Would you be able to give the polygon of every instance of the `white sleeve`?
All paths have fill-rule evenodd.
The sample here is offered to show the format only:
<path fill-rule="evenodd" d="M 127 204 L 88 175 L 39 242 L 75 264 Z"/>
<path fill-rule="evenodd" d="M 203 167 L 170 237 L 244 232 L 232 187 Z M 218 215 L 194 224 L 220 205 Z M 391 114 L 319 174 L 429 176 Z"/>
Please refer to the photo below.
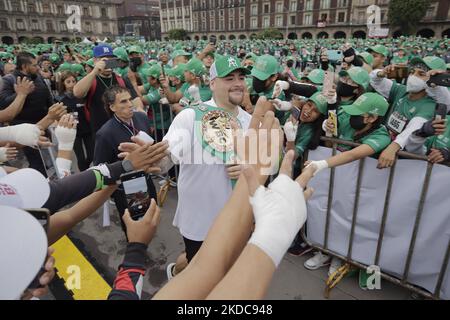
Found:
<path fill-rule="evenodd" d="M 414 117 L 408 124 L 404 131 L 403 132 L 397 136 L 394 142 L 398 144 L 403 149 L 406 145 L 413 132 L 421 128 L 425 122 L 429 121 L 428 120 L 424 118 L 420 117 Z"/>
<path fill-rule="evenodd" d="M 171 161 L 176 164 L 179 164 L 185 158 L 190 155 L 193 141 L 193 135 L 195 116 L 195 111 L 192 109 L 185 109 L 178 114 L 173 120 L 166 135 L 164 136 L 163 140 L 168 141 L 169 145 L 169 151 L 171 155 Z"/>
<path fill-rule="evenodd" d="M 405 147 L 405 151 L 412 153 L 421 155 L 425 155 L 426 153 L 426 148 L 424 144 L 426 139 L 427 138 L 417 136 L 413 134 L 412 134 L 408 140 L 406 145 Z"/>
<path fill-rule="evenodd" d="M 426 91 L 429 96 L 434 99 L 437 103 L 444 104 L 447 106 L 447 112 L 449 112 L 450 110 L 450 92 L 447 87 L 439 86 L 435 87 L 427 87 Z"/>
<path fill-rule="evenodd" d="M 388 99 L 393 85 L 393 81 L 389 79 L 385 78 L 381 78 L 377 76 L 378 72 L 382 71 L 382 69 L 375 69 L 377 70 L 373 70 L 370 74 L 370 84 L 374 89 L 376 91 L 387 99 Z"/>

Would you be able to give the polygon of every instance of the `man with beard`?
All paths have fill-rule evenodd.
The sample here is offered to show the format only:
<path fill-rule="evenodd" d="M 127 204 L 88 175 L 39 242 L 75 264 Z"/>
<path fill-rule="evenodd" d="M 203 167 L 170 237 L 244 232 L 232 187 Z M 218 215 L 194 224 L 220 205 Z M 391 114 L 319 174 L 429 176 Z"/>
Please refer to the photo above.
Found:
<path fill-rule="evenodd" d="M 26 52 L 22 52 L 17 55 L 16 62 L 17 69 L 11 74 L 3 77 L 3 85 L 0 94 L 0 109 L 5 109 L 15 100 L 17 95 L 15 89 L 16 82 L 18 77 L 32 81 L 34 85 L 34 90 L 27 97 L 24 103 L 22 110 L 10 124 L 20 124 L 27 123 L 36 124 L 47 115 L 48 109 L 52 106 L 53 102 L 52 96 L 50 91 L 40 74 L 40 69 L 37 60 L 33 54 Z M 24 153 L 31 167 L 46 175 L 45 169 L 38 150 L 28 147 L 24 147 Z"/>
<path fill-rule="evenodd" d="M 250 71 L 242 66 L 237 58 L 232 56 L 219 56 L 211 67 L 210 71 L 212 99 L 193 108 L 189 108 L 182 111 L 175 117 L 164 140 L 169 142 L 170 155 L 163 159 L 161 163 L 163 172 L 167 170 L 174 164 L 180 164 L 180 173 L 178 181 L 178 204 L 173 226 L 178 227 L 185 243 L 185 253 L 178 258 L 177 263 L 169 264 L 167 271 L 168 277 L 171 278 L 185 268 L 200 248 L 212 224 L 220 210 L 224 206 L 232 192 L 233 182 L 240 176 L 241 166 L 232 164 L 233 150 L 219 150 L 221 145 L 229 146 L 232 123 L 246 131 L 252 117 L 239 106 L 243 102 L 245 87 L 245 77 Z"/>

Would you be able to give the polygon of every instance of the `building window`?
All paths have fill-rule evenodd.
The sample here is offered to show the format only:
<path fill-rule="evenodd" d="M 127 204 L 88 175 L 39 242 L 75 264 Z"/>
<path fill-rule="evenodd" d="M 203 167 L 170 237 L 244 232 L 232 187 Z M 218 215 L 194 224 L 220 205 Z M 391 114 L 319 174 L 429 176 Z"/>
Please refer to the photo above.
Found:
<path fill-rule="evenodd" d="M 263 18 L 263 27 L 265 27 L 265 28 L 270 26 L 270 18 L 266 16 Z"/>
<path fill-rule="evenodd" d="M 268 14 L 266 13 L 270 13 L 270 4 L 266 3 L 263 5 L 263 13 Z"/>
<path fill-rule="evenodd" d="M 64 7 L 59 5 L 58 7 L 57 5 L 57 12 L 59 15 L 63 15 L 64 13 Z"/>
<path fill-rule="evenodd" d="M 257 22 L 257 18 L 251 18 L 251 28 L 256 29 L 258 25 Z"/>
<path fill-rule="evenodd" d="M 348 5 L 348 0 L 338 0 L 338 7 L 347 7 Z"/>
<path fill-rule="evenodd" d="M 358 23 L 364 23 L 366 18 L 366 12 L 362 11 L 361 10 L 358 14 Z"/>
<path fill-rule="evenodd" d="M 0 20 L 0 29 L 3 30 L 9 30 L 8 24 L 6 20 Z"/>
<path fill-rule="evenodd" d="M 245 27 L 244 18 L 240 18 L 239 21 L 239 27 L 240 29 L 244 29 Z"/>
<path fill-rule="evenodd" d="M 308 11 L 313 10 L 313 1 L 311 0 L 306 0 L 305 7 L 305 11 Z"/>
<path fill-rule="evenodd" d="M 283 20 L 282 16 L 276 16 L 275 22 L 276 20 L 276 25 L 277 27 L 281 27 L 283 24 Z"/>
<path fill-rule="evenodd" d="M 90 22 L 86 22 L 85 25 L 86 31 L 88 32 L 92 32 L 92 27 Z"/>
<path fill-rule="evenodd" d="M 258 5 L 256 4 L 252 4 L 251 9 L 251 15 L 257 15 L 258 13 Z"/>
<path fill-rule="evenodd" d="M 16 26 L 17 30 L 21 30 L 22 31 L 26 29 L 25 26 L 23 19 L 17 19 L 16 22 Z"/>
<path fill-rule="evenodd" d="M 242 16 L 245 16 L 245 8 L 240 8 L 239 10 L 239 14 Z"/>
<path fill-rule="evenodd" d="M 12 1 L 14 2 L 11 3 L 12 7 L 12 11 L 21 11 L 19 2 Z"/>
<path fill-rule="evenodd" d="M 276 12 L 278 13 L 282 13 L 283 11 L 283 2 L 277 2 L 276 5 Z"/>
<path fill-rule="evenodd" d="M 106 8 L 101 8 L 101 17 L 103 18 L 107 18 L 107 12 Z"/>
<path fill-rule="evenodd" d="M 345 21 L 345 17 L 346 13 L 344 12 L 339 12 L 338 15 L 338 21 L 336 22 L 340 23 L 344 23 Z"/>
<path fill-rule="evenodd" d="M 36 9 L 35 4 L 31 4 L 29 5 L 28 6 L 28 12 L 31 13 L 36 13 Z"/>
<path fill-rule="evenodd" d="M 310 14 L 305 14 L 304 17 L 304 24 L 307 25 L 312 25 L 312 15 Z"/>
<path fill-rule="evenodd" d="M 292 16 L 290 16 L 290 23 L 291 25 L 295 25 L 296 23 L 296 16 L 294 15 Z"/>
<path fill-rule="evenodd" d="M 33 31 L 38 31 L 39 29 L 39 25 L 38 20 L 33 19 L 32 21 L 31 19 L 31 26 Z"/>
<path fill-rule="evenodd" d="M 103 23 L 102 26 L 102 31 L 103 33 L 107 33 L 109 32 L 109 28 L 107 23 Z"/>
<path fill-rule="evenodd" d="M 291 12 L 293 12 L 297 11 L 297 1 L 295 0 L 291 0 L 290 4 L 290 8 L 289 6 Z"/>
<path fill-rule="evenodd" d="M 234 30 L 234 19 L 230 19 L 229 22 L 229 30 Z"/>
<path fill-rule="evenodd" d="M 46 23 L 46 28 L 48 32 L 54 32 L 53 22 L 49 20 Z"/>
<path fill-rule="evenodd" d="M 321 0 L 321 4 L 320 8 L 323 9 L 329 9 L 330 7 L 330 0 Z"/>
<path fill-rule="evenodd" d="M 65 21 L 60 21 L 60 31 L 64 32 L 67 31 L 67 25 Z"/>
<path fill-rule="evenodd" d="M 324 22 L 328 20 L 328 14 L 326 13 L 322 13 L 321 16 L 320 20 Z"/>
<path fill-rule="evenodd" d="M 89 9 L 85 7 L 83 9 L 83 15 L 85 16 L 89 16 Z"/>

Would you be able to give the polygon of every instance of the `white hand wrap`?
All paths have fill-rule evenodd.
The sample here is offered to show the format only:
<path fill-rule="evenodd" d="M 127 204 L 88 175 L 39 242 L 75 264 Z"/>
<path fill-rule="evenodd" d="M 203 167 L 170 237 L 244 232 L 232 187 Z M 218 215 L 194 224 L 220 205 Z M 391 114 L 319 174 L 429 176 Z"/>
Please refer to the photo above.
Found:
<path fill-rule="evenodd" d="M 297 134 L 298 124 L 296 124 L 294 125 L 291 121 L 287 121 L 284 126 L 283 129 L 284 131 L 288 142 L 295 142 Z"/>
<path fill-rule="evenodd" d="M 71 173 L 71 169 L 72 161 L 67 159 L 61 158 L 57 158 L 56 160 L 56 164 L 59 174 L 60 178 L 63 178 L 70 175 Z"/>
<path fill-rule="evenodd" d="M 0 128 L 0 140 L 5 141 L 12 141 L 20 144 L 26 146 L 32 147 L 37 146 L 39 140 L 40 134 L 40 129 L 36 125 L 32 124 L 21 124 L 19 125 L 11 126 Z"/>
<path fill-rule="evenodd" d="M 307 215 L 306 205 L 302 189 L 299 184 L 282 173 L 269 185 L 268 189 L 261 186 L 257 189 L 253 197 L 250 197 L 250 203 L 252 206 L 255 219 L 255 230 L 250 238 L 249 243 L 256 245 L 268 255 L 277 267 L 296 235 L 305 222 Z"/>
<path fill-rule="evenodd" d="M 277 82 L 276 80 L 275 86 L 279 86 L 282 90 L 288 90 L 290 86 L 289 83 L 290 82 L 279 80 Z"/>
<path fill-rule="evenodd" d="M 322 160 L 318 161 L 313 161 L 305 167 L 305 169 L 310 167 L 312 166 L 316 167 L 315 168 L 314 176 L 321 171 L 325 169 L 329 168 L 329 166 L 326 160 Z"/>
<path fill-rule="evenodd" d="M 7 148 L 3 147 L 1 147 L 0 150 L 0 163 L 6 162 L 7 161 L 7 157 L 6 152 L 7 152 Z"/>
<path fill-rule="evenodd" d="M 337 95 L 336 93 L 332 96 L 331 97 L 326 95 L 326 97 L 325 95 L 328 104 L 336 104 L 337 100 Z"/>
<path fill-rule="evenodd" d="M 165 97 L 164 97 L 160 99 L 159 102 L 161 104 L 169 104 L 169 102 L 167 98 Z"/>
<path fill-rule="evenodd" d="M 73 128 L 69 128 L 58 126 L 55 130 L 55 134 L 57 138 L 58 142 L 58 148 L 59 150 L 68 151 L 72 151 L 73 149 L 74 142 L 76 138 L 77 129 Z"/>
<path fill-rule="evenodd" d="M 192 85 L 188 88 L 188 92 L 192 98 L 193 98 L 195 102 L 201 101 L 201 99 L 199 89 L 196 85 Z"/>
<path fill-rule="evenodd" d="M 287 101 L 282 101 L 278 99 L 274 99 L 273 102 L 276 109 L 280 111 L 288 111 L 292 109 L 292 103 Z"/>

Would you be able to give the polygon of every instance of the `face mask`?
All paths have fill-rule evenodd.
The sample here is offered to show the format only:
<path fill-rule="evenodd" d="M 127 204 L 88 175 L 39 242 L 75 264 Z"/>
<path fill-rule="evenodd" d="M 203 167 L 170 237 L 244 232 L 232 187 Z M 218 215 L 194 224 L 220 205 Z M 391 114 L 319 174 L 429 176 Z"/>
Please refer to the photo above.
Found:
<path fill-rule="evenodd" d="M 363 129 L 366 125 L 364 122 L 364 117 L 360 115 L 356 116 L 351 116 L 350 119 L 350 125 L 353 129 L 358 131 Z"/>
<path fill-rule="evenodd" d="M 265 81 L 262 81 L 258 79 L 255 77 L 253 77 L 253 87 L 254 89 L 257 93 L 261 93 L 265 91 Z"/>
<path fill-rule="evenodd" d="M 421 91 L 427 88 L 427 85 L 425 81 L 413 75 L 412 75 L 408 78 L 407 83 L 407 92 L 412 93 L 416 93 Z"/>
<path fill-rule="evenodd" d="M 337 85 L 336 92 L 338 96 L 343 97 L 351 97 L 355 95 L 354 91 L 355 89 L 355 87 L 353 87 L 340 81 L 339 81 Z"/>
<path fill-rule="evenodd" d="M 288 61 L 287 63 L 287 67 L 290 68 L 294 67 L 293 66 L 293 62 L 292 61 Z"/>

